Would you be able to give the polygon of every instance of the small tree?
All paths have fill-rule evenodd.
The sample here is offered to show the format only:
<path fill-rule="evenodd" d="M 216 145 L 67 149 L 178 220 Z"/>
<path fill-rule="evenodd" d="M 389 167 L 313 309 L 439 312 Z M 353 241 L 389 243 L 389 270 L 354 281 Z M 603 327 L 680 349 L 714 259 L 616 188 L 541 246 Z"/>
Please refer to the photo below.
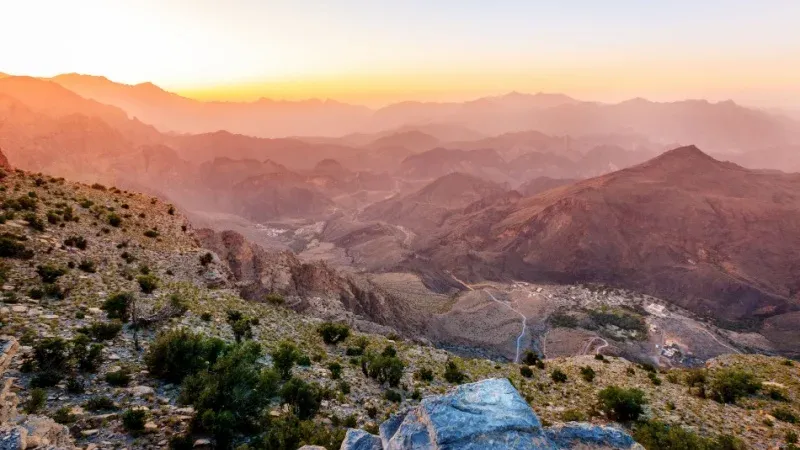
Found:
<path fill-rule="evenodd" d="M 350 335 L 350 330 L 348 326 L 344 324 L 339 324 L 327 322 L 320 325 L 317 330 L 325 343 L 330 345 L 334 345 L 345 340 Z"/>
<path fill-rule="evenodd" d="M 271 355 L 273 360 L 273 364 L 275 369 L 281 377 L 281 378 L 285 380 L 290 378 L 292 369 L 294 365 L 299 357 L 299 353 L 297 349 L 293 344 L 284 341 L 280 343 L 277 349 L 273 351 Z"/>

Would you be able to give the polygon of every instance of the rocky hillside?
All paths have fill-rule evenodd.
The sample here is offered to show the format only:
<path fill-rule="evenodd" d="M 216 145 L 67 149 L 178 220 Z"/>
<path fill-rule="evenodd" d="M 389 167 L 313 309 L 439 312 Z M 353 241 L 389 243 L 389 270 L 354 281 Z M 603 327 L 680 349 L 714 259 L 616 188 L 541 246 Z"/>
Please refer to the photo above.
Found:
<path fill-rule="evenodd" d="M 200 234 L 170 205 L 156 198 L 99 185 L 89 186 L 41 175 L 4 170 L 1 184 L 0 257 L 3 385 L 0 442 L 9 448 L 199 448 L 212 446 L 293 450 L 305 444 L 337 449 L 350 428 L 379 436 L 379 424 L 399 413 L 402 418 L 437 401 L 421 399 L 450 392 L 455 385 L 492 378 L 509 379 L 519 393 L 514 403 L 527 402 L 549 430 L 577 429 L 559 422 L 582 421 L 587 431 L 615 422 L 650 449 L 673 448 L 663 444 L 675 435 L 718 448 L 774 448 L 792 441 L 800 392 L 798 365 L 775 358 L 752 356 L 723 357 L 713 361 L 706 370 L 659 373 L 614 357 L 589 356 L 541 361 L 531 352 L 516 365 L 456 357 L 445 351 L 388 335 L 356 333 L 348 323 L 329 323 L 285 307 L 295 301 L 316 302 L 309 280 L 322 284 L 327 276 L 319 266 L 299 267 L 290 278 L 263 284 L 263 295 L 251 302 L 241 298 L 237 275 L 251 270 L 264 274 L 275 261 L 264 260 L 261 268 L 231 265 L 231 252 L 247 253 L 247 246 L 228 243 L 217 253 L 199 246 Z M 358 310 L 348 303 L 372 294 L 352 288 L 353 299 L 341 295 L 342 310 Z M 281 296 L 278 285 L 293 290 Z"/>

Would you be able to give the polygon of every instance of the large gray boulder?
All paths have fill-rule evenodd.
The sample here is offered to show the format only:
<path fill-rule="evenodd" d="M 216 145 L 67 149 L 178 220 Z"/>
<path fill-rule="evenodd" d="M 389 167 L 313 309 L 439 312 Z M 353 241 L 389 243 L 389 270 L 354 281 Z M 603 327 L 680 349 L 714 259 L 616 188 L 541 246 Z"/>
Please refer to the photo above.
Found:
<path fill-rule="evenodd" d="M 460 386 L 445 395 L 423 399 L 418 407 L 392 417 L 380 426 L 380 437 L 370 435 L 360 430 L 350 430 L 340 450 L 509 450 L 610 449 L 642 449 L 628 434 L 618 428 L 578 423 L 561 424 L 547 429 L 543 428 L 537 416 L 507 379 L 490 379 Z M 368 443 L 367 447 L 357 446 Z"/>

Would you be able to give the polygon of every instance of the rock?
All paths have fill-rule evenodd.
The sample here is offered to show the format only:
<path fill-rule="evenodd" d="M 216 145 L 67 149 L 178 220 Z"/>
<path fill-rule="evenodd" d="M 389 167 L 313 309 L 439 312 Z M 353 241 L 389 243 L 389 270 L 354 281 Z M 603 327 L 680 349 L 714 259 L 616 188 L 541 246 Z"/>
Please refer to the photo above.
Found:
<path fill-rule="evenodd" d="M 48 320 L 52 320 L 60 318 L 58 317 L 60 316 L 53 314 L 44 314 L 39 316 L 40 319 Z"/>
<path fill-rule="evenodd" d="M 573 448 L 579 446 L 594 446 L 604 448 L 633 449 L 639 449 L 642 447 L 634 441 L 632 437 L 622 430 L 617 428 L 605 426 L 597 426 L 585 423 L 570 422 L 570 423 L 555 425 L 546 429 L 546 436 L 560 448 Z"/>
<path fill-rule="evenodd" d="M 349 429 L 346 434 L 345 438 L 339 450 L 381 450 L 383 449 L 380 438 L 372 435 L 363 430 L 357 429 Z"/>
<path fill-rule="evenodd" d="M 148 386 L 138 385 L 140 386 L 135 386 L 129 389 L 132 394 L 138 397 L 147 397 L 155 395 L 155 391 L 154 388 Z"/>
<path fill-rule="evenodd" d="M 12 305 L 10 310 L 16 313 L 24 313 L 28 311 L 28 307 L 23 305 Z"/>
<path fill-rule="evenodd" d="M 211 447 L 211 443 L 210 439 L 198 439 L 194 442 L 193 447 L 196 448 L 209 448 Z"/>
<path fill-rule="evenodd" d="M 24 450 L 27 446 L 27 431 L 24 427 L 16 426 L 13 427 L 5 426 L 0 429 L 0 450 Z"/>
<path fill-rule="evenodd" d="M 94 315 L 100 315 L 104 312 L 99 308 L 93 307 L 89 308 L 88 307 L 88 312 Z"/>
<path fill-rule="evenodd" d="M 158 426 L 158 425 L 151 421 L 150 421 L 146 423 L 145 422 L 144 429 L 146 433 L 153 433 L 157 431 L 159 427 Z"/>
<path fill-rule="evenodd" d="M 617 428 L 572 422 L 544 429 L 536 415 L 507 379 L 491 379 L 460 386 L 444 395 L 423 399 L 418 407 L 392 417 L 379 426 L 380 437 L 371 435 L 361 430 L 349 430 L 340 450 L 499 450 L 504 449 L 527 450 L 594 449 L 643 450 L 627 433 Z"/>
<path fill-rule="evenodd" d="M 326 450 L 325 447 L 313 445 L 305 445 L 301 447 L 297 450 Z"/>
<path fill-rule="evenodd" d="M 99 430 L 97 429 L 91 429 L 87 430 L 83 430 L 81 431 L 81 435 L 85 437 L 90 437 L 95 435 L 99 433 Z"/>

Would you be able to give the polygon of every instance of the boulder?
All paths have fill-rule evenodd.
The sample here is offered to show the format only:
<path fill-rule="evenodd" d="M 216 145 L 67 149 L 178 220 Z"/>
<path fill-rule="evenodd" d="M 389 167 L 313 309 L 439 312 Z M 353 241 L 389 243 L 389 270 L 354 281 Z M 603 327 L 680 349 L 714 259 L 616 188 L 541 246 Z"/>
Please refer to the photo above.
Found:
<path fill-rule="evenodd" d="M 596 449 L 642 450 L 627 433 L 618 428 L 574 422 L 555 426 L 545 429 L 534 412 L 507 379 L 489 379 L 480 382 L 459 386 L 445 395 L 426 398 L 417 407 L 392 417 L 379 426 L 380 437 L 371 435 L 361 430 L 349 430 L 340 450 L 499 450 L 504 449 L 527 450 Z"/>
<path fill-rule="evenodd" d="M 383 448 L 380 438 L 372 435 L 363 430 L 357 429 L 348 430 L 340 448 L 342 450 L 382 450 Z"/>

